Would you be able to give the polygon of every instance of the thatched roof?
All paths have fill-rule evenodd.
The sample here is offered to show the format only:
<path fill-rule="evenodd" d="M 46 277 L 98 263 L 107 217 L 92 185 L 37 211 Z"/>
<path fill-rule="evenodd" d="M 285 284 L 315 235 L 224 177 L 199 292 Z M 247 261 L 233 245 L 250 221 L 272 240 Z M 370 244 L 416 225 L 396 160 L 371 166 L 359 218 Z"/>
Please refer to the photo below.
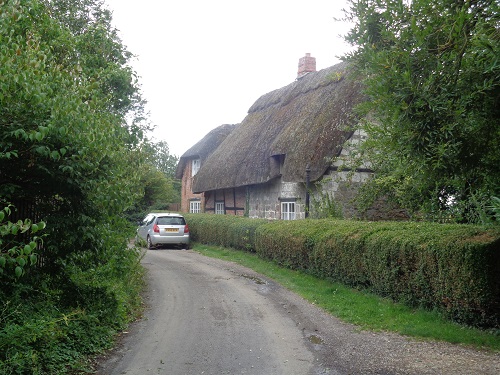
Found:
<path fill-rule="evenodd" d="M 314 73 L 310 73 L 287 86 L 264 95 L 255 102 L 244 120 L 220 145 L 204 162 L 194 180 L 193 191 L 197 192 L 264 183 L 280 175 L 283 181 L 292 182 L 305 181 L 305 171 L 308 164 L 311 170 L 311 181 L 319 180 L 331 164 L 333 158 L 339 154 L 344 143 L 352 134 L 352 125 L 355 120 L 352 113 L 352 108 L 363 99 L 359 83 L 348 78 L 347 63 L 342 63 Z M 279 158 L 284 159 L 284 163 L 280 171 Z"/>
<path fill-rule="evenodd" d="M 236 125 L 230 124 L 224 124 L 212 130 L 193 146 L 184 153 L 179 160 L 176 171 L 176 178 L 181 179 L 186 164 L 189 160 L 196 159 L 200 159 L 202 164 L 207 157 L 218 147 L 231 132 L 235 129 Z"/>

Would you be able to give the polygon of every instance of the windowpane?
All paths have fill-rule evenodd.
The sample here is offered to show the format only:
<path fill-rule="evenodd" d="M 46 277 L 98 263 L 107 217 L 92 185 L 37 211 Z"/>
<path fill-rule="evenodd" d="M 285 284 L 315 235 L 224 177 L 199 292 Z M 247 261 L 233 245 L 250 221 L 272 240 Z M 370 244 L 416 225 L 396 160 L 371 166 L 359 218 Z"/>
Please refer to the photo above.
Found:
<path fill-rule="evenodd" d="M 216 202 L 215 213 L 218 214 L 225 214 L 225 211 L 224 202 Z"/>
<path fill-rule="evenodd" d="M 295 220 L 295 202 L 282 202 L 281 209 L 281 218 L 284 220 Z"/>
<path fill-rule="evenodd" d="M 199 170 L 200 166 L 200 159 L 193 159 L 192 162 L 192 176 L 195 176 Z"/>
<path fill-rule="evenodd" d="M 185 225 L 185 221 L 184 218 L 180 217 L 158 217 L 157 224 L 160 225 Z"/>
<path fill-rule="evenodd" d="M 200 213 L 201 211 L 201 202 L 199 201 L 191 201 L 190 204 L 190 213 Z"/>

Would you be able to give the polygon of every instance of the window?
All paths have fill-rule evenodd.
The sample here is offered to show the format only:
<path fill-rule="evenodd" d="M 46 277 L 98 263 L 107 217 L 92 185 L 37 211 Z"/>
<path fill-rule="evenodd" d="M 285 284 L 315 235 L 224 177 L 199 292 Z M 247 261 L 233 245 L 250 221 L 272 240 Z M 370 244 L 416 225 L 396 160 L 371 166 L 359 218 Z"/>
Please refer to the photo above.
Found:
<path fill-rule="evenodd" d="M 224 202 L 216 202 L 215 211 L 216 214 L 225 214 L 225 211 Z"/>
<path fill-rule="evenodd" d="M 143 221 L 141 225 L 144 226 L 151 224 L 155 218 L 155 216 L 150 214 L 148 214 Z"/>
<path fill-rule="evenodd" d="M 200 159 L 193 159 L 192 162 L 192 176 L 195 176 L 198 172 L 200 168 Z"/>
<path fill-rule="evenodd" d="M 185 225 L 185 219 L 182 217 L 158 217 L 157 224 L 160 225 Z"/>
<path fill-rule="evenodd" d="M 296 216 L 295 215 L 295 202 L 282 202 L 281 205 L 281 219 L 286 220 L 295 220 Z"/>
<path fill-rule="evenodd" d="M 201 202 L 199 201 L 190 201 L 190 213 L 200 213 L 201 211 Z"/>

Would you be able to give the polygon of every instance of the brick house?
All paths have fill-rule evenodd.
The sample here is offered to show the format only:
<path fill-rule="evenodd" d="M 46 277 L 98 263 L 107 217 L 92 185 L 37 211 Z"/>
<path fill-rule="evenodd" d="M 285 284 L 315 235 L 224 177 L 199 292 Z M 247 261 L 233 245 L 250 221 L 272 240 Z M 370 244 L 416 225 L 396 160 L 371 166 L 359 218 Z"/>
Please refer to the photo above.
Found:
<path fill-rule="evenodd" d="M 244 120 L 230 131 L 219 145 L 205 152 L 196 175 L 188 182 L 185 176 L 194 174 L 189 170 L 189 162 L 194 154 L 191 149 L 181 157 L 177 172 L 183 179 L 183 201 L 197 198 L 200 193 L 201 206 L 199 211 L 271 219 L 301 219 L 310 215 L 321 216 L 321 212 L 332 208 L 322 206 L 325 201 L 333 202 L 343 217 L 359 216 L 351 201 L 359 187 L 372 173 L 367 165 L 355 170 L 344 170 L 342 159 L 348 155 L 356 144 L 363 141 L 364 134 L 356 129 L 358 121 L 353 113 L 353 108 L 364 99 L 360 83 L 350 77 L 347 63 L 341 63 L 317 72 L 315 58 L 308 54 L 299 61 L 298 78 L 289 85 L 261 96 L 252 106 Z M 393 215 L 382 209 L 374 208 L 368 212 L 368 218 L 384 219 Z M 188 203 L 183 203 L 183 211 L 198 212 L 188 209 Z"/>
<path fill-rule="evenodd" d="M 227 136 L 237 125 L 225 124 L 212 130 L 202 139 L 183 154 L 178 163 L 176 171 L 176 178 L 181 179 L 181 212 L 192 212 L 196 213 L 205 211 L 205 200 L 203 192 L 198 193 L 194 193 L 192 186 L 194 177 L 198 172 L 201 165 L 206 159 L 222 142 Z"/>

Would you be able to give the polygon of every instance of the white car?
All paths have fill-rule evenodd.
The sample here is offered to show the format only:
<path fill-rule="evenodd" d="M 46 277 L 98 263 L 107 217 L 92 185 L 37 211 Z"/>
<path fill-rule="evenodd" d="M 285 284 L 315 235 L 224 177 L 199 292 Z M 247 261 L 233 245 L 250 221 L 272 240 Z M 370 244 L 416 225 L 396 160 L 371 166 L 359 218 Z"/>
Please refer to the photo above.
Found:
<path fill-rule="evenodd" d="M 178 245 L 189 250 L 190 240 L 189 228 L 183 216 L 175 213 L 149 213 L 140 224 L 137 230 L 137 237 L 146 241 L 147 247 L 150 250 L 162 245 Z"/>

